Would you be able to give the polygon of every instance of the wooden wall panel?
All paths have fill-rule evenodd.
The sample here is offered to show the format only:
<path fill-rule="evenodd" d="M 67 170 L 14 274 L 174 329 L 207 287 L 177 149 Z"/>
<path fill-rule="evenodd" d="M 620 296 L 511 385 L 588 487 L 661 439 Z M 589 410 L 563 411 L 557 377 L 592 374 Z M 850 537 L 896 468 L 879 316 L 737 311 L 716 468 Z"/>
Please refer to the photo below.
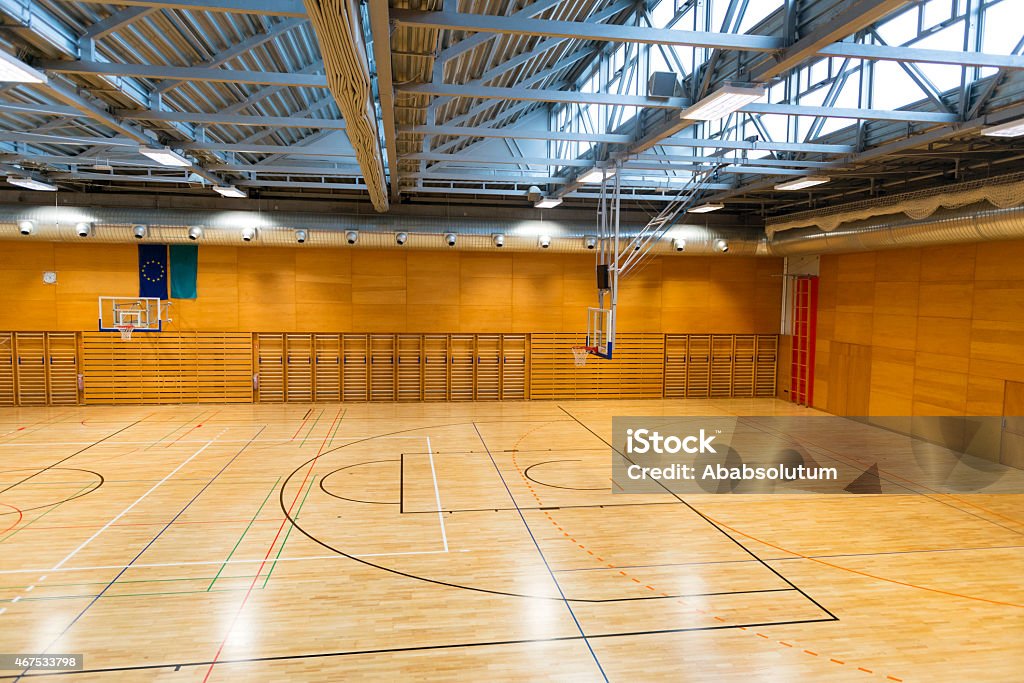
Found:
<path fill-rule="evenodd" d="M 368 339 L 367 335 L 345 334 L 342 338 L 343 365 L 342 372 L 342 399 L 346 402 L 366 402 L 369 398 L 369 352 Z"/>
<path fill-rule="evenodd" d="M 528 379 L 527 375 L 528 359 L 528 343 L 526 335 L 505 334 L 502 339 L 501 398 L 505 400 L 511 400 L 524 399 L 528 397 L 527 392 Z"/>
<path fill-rule="evenodd" d="M 617 333 L 613 360 L 591 359 L 584 368 L 575 368 L 571 346 L 585 344 L 584 334 L 535 334 L 531 336 L 530 361 L 530 397 L 535 399 L 584 398 L 660 398 L 663 394 L 664 354 L 664 334 Z"/>
<path fill-rule="evenodd" d="M 336 334 L 315 334 L 314 339 L 315 349 L 314 366 L 315 370 L 314 381 L 314 393 L 316 401 L 336 402 L 341 400 L 341 336 Z"/>
<path fill-rule="evenodd" d="M 313 384 L 314 374 L 314 347 L 312 334 L 300 334 L 293 333 L 285 335 L 285 401 L 290 402 L 312 402 L 314 394 Z"/>
<path fill-rule="evenodd" d="M 252 335 L 247 333 L 187 333 L 137 334 L 129 341 L 123 341 L 114 333 L 87 332 L 83 334 L 81 367 L 85 378 L 84 401 L 88 404 L 150 404 L 173 403 L 250 403 L 253 399 L 252 381 L 253 363 Z"/>
<path fill-rule="evenodd" d="M 596 303 L 593 254 L 459 252 L 259 247 L 199 246 L 197 300 L 174 300 L 168 332 L 187 331 L 405 333 L 516 333 L 584 331 L 587 307 Z M 728 256 L 660 256 L 621 289 L 620 330 L 634 332 L 752 334 L 775 332 L 781 304 L 781 259 Z M 93 331 L 98 295 L 133 296 L 137 291 L 137 248 L 135 244 L 55 243 L 8 241 L 0 250 L 0 330 Z M 43 285 L 41 273 L 56 269 L 59 285 Z"/>
<path fill-rule="evenodd" d="M 276 403 L 285 401 L 285 335 L 277 334 L 260 333 L 255 335 L 256 352 L 255 357 L 256 366 L 255 370 L 258 376 L 258 401 L 262 403 Z"/>
<path fill-rule="evenodd" d="M 1024 269 L 1019 268 L 1024 256 L 1024 240 L 887 251 L 874 254 L 830 255 L 821 258 L 821 303 L 818 328 L 819 352 L 815 400 L 817 406 L 833 412 L 849 411 L 850 406 L 837 397 L 849 391 L 835 386 L 847 380 L 849 343 L 868 347 L 871 358 L 867 390 L 870 415 L 998 415 L 1002 408 L 1003 384 L 1007 381 L 1024 381 Z M 870 303 L 852 288 L 873 292 Z"/>
<path fill-rule="evenodd" d="M 47 405 L 47 374 L 46 335 L 42 332 L 18 332 L 15 339 L 16 373 L 17 396 L 19 405 L 28 406 Z"/>

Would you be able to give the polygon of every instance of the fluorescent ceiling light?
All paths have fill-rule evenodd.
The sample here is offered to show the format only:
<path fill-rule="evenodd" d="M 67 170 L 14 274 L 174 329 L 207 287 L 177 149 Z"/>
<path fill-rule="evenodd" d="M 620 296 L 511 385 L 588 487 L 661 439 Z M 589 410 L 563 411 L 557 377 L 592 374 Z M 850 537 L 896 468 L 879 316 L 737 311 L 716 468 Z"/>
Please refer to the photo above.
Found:
<path fill-rule="evenodd" d="M 21 177 L 9 176 L 6 181 L 10 184 L 15 185 L 26 189 L 44 191 L 56 191 L 58 188 L 54 185 L 28 177 Z"/>
<path fill-rule="evenodd" d="M 794 191 L 830 182 L 830 178 L 825 176 L 805 176 L 791 181 L 775 185 L 775 190 L 790 191 Z"/>
<path fill-rule="evenodd" d="M 992 137 L 1018 137 L 1024 135 L 1024 119 L 1021 119 L 985 128 L 981 132 L 982 135 Z"/>
<path fill-rule="evenodd" d="M 586 184 L 599 183 L 604 179 L 606 173 L 609 178 L 614 175 L 614 171 L 611 169 L 606 170 L 599 168 L 593 168 L 578 177 L 578 182 Z"/>
<path fill-rule="evenodd" d="M 46 75 L 34 69 L 15 57 L 7 53 L 0 50 L 0 81 L 5 82 L 32 83 L 45 83 L 49 80 Z"/>
<path fill-rule="evenodd" d="M 703 120 L 708 121 L 721 119 L 738 110 L 744 106 L 761 98 L 765 93 L 765 87 L 760 84 L 752 84 L 748 85 L 725 85 L 714 93 L 699 101 L 681 113 L 680 118 L 684 120 Z"/>
<path fill-rule="evenodd" d="M 225 197 L 236 198 L 244 198 L 247 196 L 245 192 L 234 186 L 213 186 L 214 191 Z"/>
<path fill-rule="evenodd" d="M 692 208 L 688 209 L 688 213 L 706 213 L 716 211 L 724 208 L 724 204 L 716 203 L 708 203 Z"/>
<path fill-rule="evenodd" d="M 186 167 L 191 166 L 191 162 L 181 155 L 168 148 L 152 148 L 143 146 L 138 149 L 141 154 L 164 166 Z"/>
<path fill-rule="evenodd" d="M 558 206 L 564 201 L 560 198 L 550 197 L 545 197 L 534 204 L 535 208 L 544 209 L 553 208 Z"/>

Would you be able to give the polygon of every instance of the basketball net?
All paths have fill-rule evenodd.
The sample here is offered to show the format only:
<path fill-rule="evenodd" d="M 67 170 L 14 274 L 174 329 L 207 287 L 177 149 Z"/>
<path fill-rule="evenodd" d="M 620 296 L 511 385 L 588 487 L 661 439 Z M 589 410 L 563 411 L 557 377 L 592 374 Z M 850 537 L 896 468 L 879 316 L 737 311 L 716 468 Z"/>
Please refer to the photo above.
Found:
<path fill-rule="evenodd" d="M 574 357 L 574 365 L 577 367 L 584 367 L 591 352 L 591 347 L 583 346 L 572 346 L 572 350 Z"/>
<path fill-rule="evenodd" d="M 133 331 L 135 329 L 133 324 L 128 324 L 116 325 L 115 327 L 120 333 L 122 341 L 127 341 L 131 340 Z"/>

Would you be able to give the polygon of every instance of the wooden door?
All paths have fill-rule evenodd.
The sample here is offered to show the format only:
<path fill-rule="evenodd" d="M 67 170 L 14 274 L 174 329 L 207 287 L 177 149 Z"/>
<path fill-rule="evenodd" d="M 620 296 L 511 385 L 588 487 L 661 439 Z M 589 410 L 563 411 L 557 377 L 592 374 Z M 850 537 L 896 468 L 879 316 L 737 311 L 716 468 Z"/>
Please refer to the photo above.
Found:
<path fill-rule="evenodd" d="M 779 345 L 779 337 L 774 335 L 758 335 L 756 344 L 755 397 L 775 397 L 777 390 Z"/>
<path fill-rule="evenodd" d="M 475 400 L 500 400 L 501 356 L 501 335 L 488 335 L 477 335 L 476 342 L 476 361 L 474 382 L 475 383 Z"/>
<path fill-rule="evenodd" d="M 688 335 L 666 335 L 665 344 L 664 375 L 664 394 L 666 398 L 682 398 L 686 396 L 686 384 Z"/>
<path fill-rule="evenodd" d="M 78 360 L 78 343 L 77 334 L 72 332 L 51 332 L 46 334 L 46 346 L 48 401 L 49 405 L 75 405 L 79 403 L 78 388 L 79 365 Z"/>
<path fill-rule="evenodd" d="M 734 340 L 732 376 L 732 395 L 736 397 L 753 397 L 755 386 L 756 345 L 757 339 L 755 335 L 737 335 Z"/>
<path fill-rule="evenodd" d="M 32 332 L 18 332 L 15 337 L 17 398 L 19 405 L 47 405 L 47 398 L 46 366 L 47 364 L 45 334 Z"/>
<path fill-rule="evenodd" d="M 730 335 L 713 335 L 711 344 L 710 393 L 711 397 L 729 397 L 732 393 L 732 380 L 734 345 L 735 338 Z"/>
<path fill-rule="evenodd" d="M 471 401 L 474 397 L 474 389 L 473 385 L 475 358 L 475 335 L 460 334 L 458 335 L 451 335 L 449 356 L 450 360 L 449 387 L 449 401 Z"/>
<path fill-rule="evenodd" d="M 423 392 L 422 382 L 423 372 L 422 355 L 423 339 L 420 335 L 400 334 L 397 338 L 397 400 L 413 402 L 422 400 Z"/>
<path fill-rule="evenodd" d="M 686 393 L 687 398 L 704 397 L 709 396 L 710 384 L 711 337 L 707 335 L 690 335 L 688 342 Z"/>
<path fill-rule="evenodd" d="M 396 396 L 395 377 L 395 335 L 370 335 L 370 401 L 394 401 Z"/>
<path fill-rule="evenodd" d="M 313 402 L 313 336 L 309 334 L 288 334 L 285 339 L 286 349 L 286 375 L 285 382 L 287 402 Z"/>
<path fill-rule="evenodd" d="M 526 399 L 527 335 L 517 335 L 505 334 L 502 339 L 501 399 L 506 400 Z"/>
<path fill-rule="evenodd" d="M 423 378 L 423 401 L 448 401 L 449 345 L 448 335 L 424 335 L 422 356 L 423 360 L 422 374 Z"/>

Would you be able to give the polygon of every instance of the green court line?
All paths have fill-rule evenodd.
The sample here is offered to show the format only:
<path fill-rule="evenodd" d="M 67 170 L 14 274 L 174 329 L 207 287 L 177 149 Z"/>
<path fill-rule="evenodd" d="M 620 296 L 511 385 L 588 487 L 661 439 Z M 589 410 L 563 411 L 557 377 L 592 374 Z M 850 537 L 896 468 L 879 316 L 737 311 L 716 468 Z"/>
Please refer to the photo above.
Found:
<path fill-rule="evenodd" d="M 273 563 L 270 568 L 267 574 L 264 582 L 261 588 L 266 588 L 270 578 L 287 543 L 292 530 L 295 526 L 293 522 L 288 529 Z M 318 476 L 314 475 L 296 512 L 294 519 L 297 520 Z"/>
<path fill-rule="evenodd" d="M 203 410 L 193 418 L 185 420 L 185 423 L 177 426 L 170 432 L 156 441 L 145 447 L 144 450 L 148 450 L 162 442 L 171 435 L 187 426 L 192 422 L 197 420 L 202 416 L 209 412 L 209 408 Z"/>
<path fill-rule="evenodd" d="M 21 531 L 31 526 L 44 517 L 69 501 L 70 500 L 65 500 L 51 507 L 36 517 L 30 522 L 21 527 L 16 529 L 0 540 L 1 544 Z M 78 491 L 74 495 L 76 496 L 84 491 L 94 484 L 90 483 Z"/>
<path fill-rule="evenodd" d="M 281 477 L 279 476 L 265 498 L 230 552 L 206 590 L 209 592 L 213 587 L 216 581 L 225 568 L 244 538 L 247 534 L 260 514 L 265 505 L 273 493 L 280 481 Z"/>
<path fill-rule="evenodd" d="M 340 428 L 342 420 L 347 412 L 347 408 L 344 408 L 343 412 L 339 418 L 327 445 L 329 449 L 332 446 L 334 438 L 337 432 Z"/>
<path fill-rule="evenodd" d="M 308 438 L 313 431 L 320 418 L 324 415 L 325 409 L 322 409 L 320 413 L 317 417 L 313 424 L 310 428 L 300 444 L 300 448 L 304 446 Z"/>
<path fill-rule="evenodd" d="M 150 579 L 119 580 L 118 585 L 125 584 L 144 583 L 182 582 L 195 581 L 208 581 L 216 577 L 203 576 L 198 577 L 189 577 Z M 95 581 L 91 582 L 56 583 L 46 582 L 45 587 L 69 587 L 99 585 L 106 585 L 110 581 Z M 220 580 L 243 579 L 251 580 L 253 577 L 246 575 L 238 575 L 236 576 L 219 576 Z M 31 584 L 26 584 L 21 586 L 0 586 L 0 591 L 15 590 L 23 590 Z M 205 589 L 191 591 L 198 593 L 206 592 Z M 38 583 L 33 585 L 40 586 Z"/>

